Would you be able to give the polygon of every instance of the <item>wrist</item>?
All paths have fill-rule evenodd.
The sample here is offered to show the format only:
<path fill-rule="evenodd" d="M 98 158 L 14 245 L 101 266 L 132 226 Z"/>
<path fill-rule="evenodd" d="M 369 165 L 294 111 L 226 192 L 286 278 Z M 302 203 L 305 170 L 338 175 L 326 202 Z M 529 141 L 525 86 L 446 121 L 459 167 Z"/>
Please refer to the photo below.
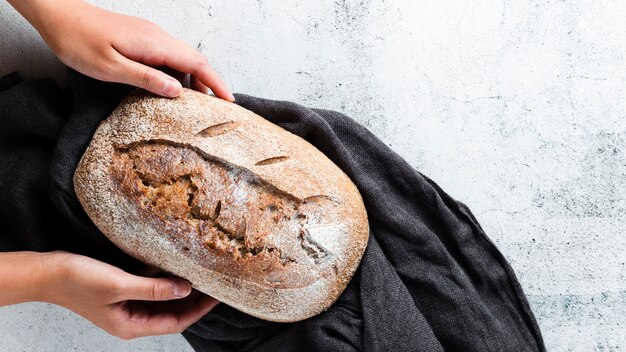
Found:
<path fill-rule="evenodd" d="M 0 306 L 8 305 L 32 301 L 47 301 L 47 297 L 51 294 L 52 287 L 62 276 L 62 271 L 59 265 L 54 264 L 61 252 L 54 252 L 46 253 L 27 251 L 17 252 L 0 253 Z"/>
<path fill-rule="evenodd" d="M 64 258 L 67 254 L 66 252 L 56 251 L 51 252 L 26 252 L 25 255 L 29 255 L 28 260 L 24 264 L 28 271 L 28 275 L 25 277 L 23 297 L 25 301 L 35 301 L 51 303 L 55 303 L 55 299 L 58 294 L 58 289 L 63 281 L 66 266 Z"/>
<path fill-rule="evenodd" d="M 37 301 L 61 305 L 61 300 L 64 296 L 64 288 L 69 282 L 69 268 L 68 261 L 72 254 L 67 252 L 59 251 L 40 253 L 39 260 L 40 269 L 37 281 L 36 289 L 33 290 L 34 301 Z"/>

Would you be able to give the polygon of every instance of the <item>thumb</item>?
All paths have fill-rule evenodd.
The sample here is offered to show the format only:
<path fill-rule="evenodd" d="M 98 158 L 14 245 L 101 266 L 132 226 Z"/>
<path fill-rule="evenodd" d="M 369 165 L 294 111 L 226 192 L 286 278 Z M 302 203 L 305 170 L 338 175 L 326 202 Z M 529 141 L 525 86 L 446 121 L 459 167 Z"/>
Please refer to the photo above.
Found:
<path fill-rule="evenodd" d="M 188 281 L 178 278 L 152 278 L 130 275 L 124 281 L 122 285 L 122 290 L 120 300 L 133 300 L 156 301 L 162 301 L 182 298 L 188 296 L 192 290 L 190 283 Z"/>
<path fill-rule="evenodd" d="M 122 68 L 119 76 L 121 83 L 132 85 L 149 91 L 155 94 L 167 97 L 175 97 L 179 95 L 182 89 L 182 85 L 179 81 L 159 70 L 131 60 L 122 56 Z"/>

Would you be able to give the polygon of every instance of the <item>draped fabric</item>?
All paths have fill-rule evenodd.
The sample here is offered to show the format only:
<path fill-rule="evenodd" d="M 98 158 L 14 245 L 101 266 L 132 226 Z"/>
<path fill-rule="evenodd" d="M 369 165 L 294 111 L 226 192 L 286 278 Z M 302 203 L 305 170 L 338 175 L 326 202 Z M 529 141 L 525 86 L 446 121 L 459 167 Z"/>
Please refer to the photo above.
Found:
<path fill-rule="evenodd" d="M 346 289 L 335 304 L 319 315 L 297 323 L 274 323 L 255 318 L 222 304 L 184 332 L 184 336 L 196 351 L 543 351 L 545 347 L 536 321 L 511 267 L 487 236 L 467 206 L 453 199 L 434 182 L 415 169 L 364 127 L 342 113 L 306 107 L 292 102 L 263 99 L 243 94 L 235 94 L 237 104 L 304 138 L 333 160 L 356 184 L 365 202 L 370 226 L 370 240 L 360 266 Z M 77 164 L 98 125 L 132 88 L 127 86 L 100 82 L 71 71 L 69 88 L 61 89 L 51 80 L 24 81 L 17 73 L 0 77 L 0 251 L 34 250 L 45 251 L 60 249 L 91 256 L 130 271 L 142 265 L 116 247 L 96 228 L 82 209 L 73 190 L 72 177 Z"/>

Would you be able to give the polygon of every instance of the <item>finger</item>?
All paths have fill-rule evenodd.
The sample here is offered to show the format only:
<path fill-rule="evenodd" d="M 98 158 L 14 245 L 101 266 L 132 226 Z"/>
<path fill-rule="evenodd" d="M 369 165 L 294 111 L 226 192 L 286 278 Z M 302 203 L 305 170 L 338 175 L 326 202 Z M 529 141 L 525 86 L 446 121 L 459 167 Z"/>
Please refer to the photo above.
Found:
<path fill-rule="evenodd" d="M 182 85 L 179 81 L 163 72 L 156 69 L 134 61 L 122 56 L 120 59 L 121 65 L 117 77 L 121 77 L 120 81 L 149 91 L 155 94 L 168 97 L 175 97 L 179 95 L 182 89 Z"/>
<path fill-rule="evenodd" d="M 164 302 L 161 303 L 180 303 L 182 304 L 172 306 L 170 311 L 177 312 L 175 313 L 180 313 L 189 308 L 203 303 L 204 301 L 208 299 L 206 294 L 196 290 L 192 290 L 192 293 L 187 297 L 183 299 L 183 303 L 181 300 L 176 300 Z"/>
<path fill-rule="evenodd" d="M 200 304 L 204 300 L 206 299 L 207 295 L 199 291 L 192 289 L 192 293 L 188 296 L 182 299 L 178 300 L 174 300 L 162 302 L 157 303 L 172 305 L 166 308 L 171 312 L 179 313 L 188 308 L 192 306 Z"/>
<path fill-rule="evenodd" d="M 183 331 L 191 325 L 199 320 L 211 311 L 220 302 L 212 297 L 206 296 L 201 299 L 197 304 L 188 307 L 177 313 L 162 313 L 153 315 L 139 327 L 140 329 L 150 331 L 150 335 L 157 335 L 179 333 Z"/>
<path fill-rule="evenodd" d="M 149 65 L 176 79 L 182 83 L 182 81 L 185 77 L 185 73 L 179 71 L 168 67 L 166 66 L 161 66 Z M 139 60 L 135 60 L 133 61 L 137 61 Z"/>
<path fill-rule="evenodd" d="M 159 67 L 158 69 L 162 71 L 168 75 L 174 78 L 180 82 L 183 87 L 185 87 L 187 83 L 188 75 L 185 73 L 165 67 Z"/>
<path fill-rule="evenodd" d="M 207 94 L 208 92 L 208 87 L 203 84 L 199 79 L 192 75 L 191 74 L 190 82 L 191 88 L 197 91 Z"/>
<path fill-rule="evenodd" d="M 164 313 L 178 313 L 191 306 L 199 304 L 200 301 L 206 297 L 206 295 L 196 290 L 192 290 L 192 293 L 186 297 L 181 299 L 165 301 L 141 301 L 146 307 L 151 315 L 159 314 Z"/>
<path fill-rule="evenodd" d="M 166 50 L 162 63 L 179 71 L 190 74 L 195 77 L 203 84 L 214 92 L 217 97 L 233 102 L 235 98 L 230 92 L 221 78 L 208 62 L 206 57 L 180 40 L 174 39 L 171 44 L 174 50 Z"/>
<path fill-rule="evenodd" d="M 141 62 L 147 65 L 160 66 L 166 66 L 175 70 L 195 76 L 199 79 L 199 81 L 214 92 L 217 97 L 233 102 L 235 99 L 217 73 L 209 64 L 205 56 L 181 40 L 172 37 L 167 40 L 162 41 L 160 46 L 147 53 L 145 52 L 136 52 L 115 48 L 117 53 L 130 61 L 137 62 Z"/>
<path fill-rule="evenodd" d="M 198 79 L 202 84 L 211 89 L 216 96 L 223 99 L 232 102 L 236 101 L 231 92 L 228 90 L 225 84 L 214 69 L 207 63 L 201 63 L 194 67 L 190 70 L 190 74 Z"/>
<path fill-rule="evenodd" d="M 178 278 L 151 278 L 131 275 L 129 274 L 119 279 L 117 293 L 115 296 L 118 301 L 127 300 L 163 301 L 182 298 L 188 296 L 191 292 L 191 285 L 185 280 Z"/>

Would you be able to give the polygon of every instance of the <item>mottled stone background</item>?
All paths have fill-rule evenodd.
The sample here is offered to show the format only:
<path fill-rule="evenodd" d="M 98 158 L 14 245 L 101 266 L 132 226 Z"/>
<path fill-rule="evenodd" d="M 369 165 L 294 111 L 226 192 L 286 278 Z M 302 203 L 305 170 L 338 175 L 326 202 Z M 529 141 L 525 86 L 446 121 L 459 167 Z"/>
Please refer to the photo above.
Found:
<path fill-rule="evenodd" d="M 233 91 L 342 111 L 363 124 L 426 175 L 430 176 L 454 197 L 469 205 L 487 232 L 513 266 L 537 316 L 549 351 L 620 351 L 626 349 L 626 215 L 626 123 L 625 116 L 626 2 L 618 1 L 485 0 L 481 1 L 404 0 L 386 1 L 262 1 L 231 0 L 225 1 L 103 1 L 94 1 L 105 8 L 150 19 L 204 52 Z M 122 341 L 109 336 L 73 314 L 56 307 L 35 303 L 0 309 L 0 350 L 13 351 L 113 351 L 178 351 L 190 349 L 180 336 Z M 62 83 L 64 71 L 34 31 L 4 2 L 0 2 L 0 74 L 19 69 L 30 77 L 54 76 Z"/>

